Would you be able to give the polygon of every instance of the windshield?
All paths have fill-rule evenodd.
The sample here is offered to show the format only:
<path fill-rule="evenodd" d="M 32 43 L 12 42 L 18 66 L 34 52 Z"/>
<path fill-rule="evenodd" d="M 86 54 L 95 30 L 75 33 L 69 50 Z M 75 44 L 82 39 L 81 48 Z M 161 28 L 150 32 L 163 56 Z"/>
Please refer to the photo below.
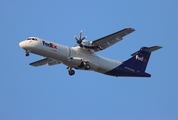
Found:
<path fill-rule="evenodd" d="M 28 37 L 30 38 L 27 38 L 27 40 L 32 40 L 37 41 L 37 38 L 32 37 Z"/>

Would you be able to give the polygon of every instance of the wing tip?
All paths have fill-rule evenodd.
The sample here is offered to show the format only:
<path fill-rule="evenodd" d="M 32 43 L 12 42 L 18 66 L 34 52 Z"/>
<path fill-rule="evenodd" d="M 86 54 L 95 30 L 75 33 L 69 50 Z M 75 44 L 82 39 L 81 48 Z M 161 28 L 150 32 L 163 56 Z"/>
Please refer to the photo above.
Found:
<path fill-rule="evenodd" d="M 135 31 L 135 29 L 130 27 L 125 28 L 129 30 Z"/>

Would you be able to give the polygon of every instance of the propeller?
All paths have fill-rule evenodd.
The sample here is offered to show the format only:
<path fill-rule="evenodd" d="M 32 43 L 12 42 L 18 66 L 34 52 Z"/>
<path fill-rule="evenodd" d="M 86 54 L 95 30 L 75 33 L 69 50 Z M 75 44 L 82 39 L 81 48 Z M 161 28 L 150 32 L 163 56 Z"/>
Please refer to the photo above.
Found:
<path fill-rule="evenodd" d="M 79 36 L 79 37 L 78 39 L 75 35 L 74 37 L 79 45 L 81 45 L 83 40 L 87 38 L 87 36 L 84 36 L 82 39 L 82 31 L 81 29 Z"/>

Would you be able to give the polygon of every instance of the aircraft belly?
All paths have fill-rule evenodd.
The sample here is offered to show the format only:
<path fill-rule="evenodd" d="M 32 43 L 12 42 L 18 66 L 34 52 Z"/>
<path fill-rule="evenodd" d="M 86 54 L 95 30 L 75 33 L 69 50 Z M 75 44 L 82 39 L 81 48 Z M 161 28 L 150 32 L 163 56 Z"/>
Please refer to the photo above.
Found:
<path fill-rule="evenodd" d="M 147 73 L 137 72 L 135 72 L 124 69 L 123 68 L 118 66 L 118 67 L 115 68 L 105 73 L 104 74 L 112 76 L 120 76 L 135 77 L 151 77 L 151 75 Z"/>
<path fill-rule="evenodd" d="M 84 69 L 84 65 L 82 65 L 82 63 L 86 63 L 90 65 L 90 69 L 88 70 L 94 70 L 98 69 L 99 65 L 98 60 L 98 56 L 97 56 L 94 54 L 88 53 L 90 52 L 81 51 L 77 49 L 78 50 L 72 49 L 71 50 L 70 56 L 68 60 L 64 62 L 64 64 L 70 67 L 76 68 L 79 69 Z"/>
<path fill-rule="evenodd" d="M 99 59 L 98 62 L 99 60 L 99 66 L 97 70 L 95 70 L 96 72 L 105 73 L 113 69 L 117 66 L 121 64 L 119 61 L 113 60 L 99 56 L 98 55 Z"/>

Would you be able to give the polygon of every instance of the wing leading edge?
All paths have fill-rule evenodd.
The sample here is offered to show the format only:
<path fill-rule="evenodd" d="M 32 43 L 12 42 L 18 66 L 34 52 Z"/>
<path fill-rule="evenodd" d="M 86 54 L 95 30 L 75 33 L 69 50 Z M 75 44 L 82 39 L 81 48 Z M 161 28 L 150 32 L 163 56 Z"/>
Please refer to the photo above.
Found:
<path fill-rule="evenodd" d="M 124 36 L 127 36 L 125 35 L 132 33 L 130 32 L 136 31 L 132 28 L 126 28 L 124 29 L 109 35 L 96 40 L 92 41 L 92 46 L 89 48 L 92 48 L 95 52 L 105 49 L 118 42 L 122 40 Z"/>

